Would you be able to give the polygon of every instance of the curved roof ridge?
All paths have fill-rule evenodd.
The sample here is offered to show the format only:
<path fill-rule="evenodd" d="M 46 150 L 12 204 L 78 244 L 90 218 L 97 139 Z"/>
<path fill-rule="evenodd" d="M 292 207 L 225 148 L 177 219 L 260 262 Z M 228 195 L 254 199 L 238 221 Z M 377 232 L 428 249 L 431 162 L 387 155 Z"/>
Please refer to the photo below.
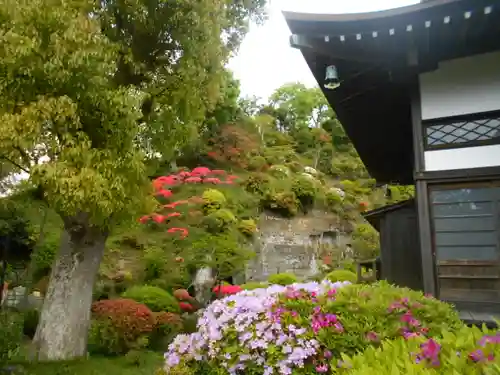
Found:
<path fill-rule="evenodd" d="M 287 11 L 281 11 L 287 21 L 312 21 L 349 22 L 356 21 L 371 20 L 397 16 L 417 12 L 426 9 L 446 4 L 459 2 L 463 0 L 432 0 L 430 1 L 422 2 L 415 4 L 391 9 L 368 12 L 354 13 L 329 13 L 325 14 L 317 13 L 310 13 Z"/>

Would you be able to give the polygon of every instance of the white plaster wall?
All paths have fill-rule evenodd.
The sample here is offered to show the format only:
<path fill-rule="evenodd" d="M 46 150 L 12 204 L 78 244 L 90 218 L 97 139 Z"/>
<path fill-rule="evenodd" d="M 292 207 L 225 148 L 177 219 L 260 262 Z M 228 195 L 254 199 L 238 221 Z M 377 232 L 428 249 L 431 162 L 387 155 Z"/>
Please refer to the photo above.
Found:
<path fill-rule="evenodd" d="M 422 119 L 424 120 L 490 111 L 500 109 L 500 51 L 448 61 L 440 62 L 438 70 L 421 74 L 419 78 L 420 84 Z"/>
<path fill-rule="evenodd" d="M 487 146 L 482 146 L 462 148 L 442 150 L 437 150 L 427 151 L 424 153 L 425 161 L 425 169 L 428 171 L 432 171 L 451 170 L 473 168 L 500 166 L 500 145 L 489 145 Z"/>

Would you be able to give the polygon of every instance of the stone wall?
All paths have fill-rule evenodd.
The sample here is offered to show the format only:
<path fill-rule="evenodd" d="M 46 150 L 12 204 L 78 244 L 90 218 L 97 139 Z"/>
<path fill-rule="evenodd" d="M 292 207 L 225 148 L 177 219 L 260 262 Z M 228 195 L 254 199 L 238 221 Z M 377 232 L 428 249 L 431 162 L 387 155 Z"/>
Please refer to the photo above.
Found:
<path fill-rule="evenodd" d="M 305 216 L 288 219 L 266 213 L 261 216 L 259 226 L 259 233 L 255 245 L 256 256 L 249 264 L 245 277 L 247 281 L 265 281 L 269 275 L 285 272 L 291 272 L 300 277 L 312 276 L 318 273 L 321 262 L 319 258 L 321 244 L 328 244 L 341 249 L 349 246 L 350 238 L 345 232 L 337 216 L 320 211 L 314 211 Z"/>

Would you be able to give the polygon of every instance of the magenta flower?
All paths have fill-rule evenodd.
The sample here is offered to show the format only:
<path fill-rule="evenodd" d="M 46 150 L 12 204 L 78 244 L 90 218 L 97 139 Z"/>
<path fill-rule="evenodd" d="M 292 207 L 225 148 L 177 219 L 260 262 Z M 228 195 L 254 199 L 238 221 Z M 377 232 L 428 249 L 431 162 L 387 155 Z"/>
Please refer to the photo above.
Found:
<path fill-rule="evenodd" d="M 324 373 L 328 372 L 329 369 L 327 365 L 326 364 L 322 364 L 317 366 L 316 367 L 316 371 L 319 373 Z"/>

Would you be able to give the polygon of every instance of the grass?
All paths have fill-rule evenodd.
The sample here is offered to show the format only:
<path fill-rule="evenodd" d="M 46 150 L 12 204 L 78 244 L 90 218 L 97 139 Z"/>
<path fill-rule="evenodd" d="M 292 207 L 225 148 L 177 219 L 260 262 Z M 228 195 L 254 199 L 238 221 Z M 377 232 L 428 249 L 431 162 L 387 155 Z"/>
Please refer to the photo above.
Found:
<path fill-rule="evenodd" d="M 126 356 L 113 358 L 105 357 L 91 357 L 85 360 L 81 360 L 64 362 L 46 362 L 42 363 L 32 362 L 20 362 L 11 365 L 13 371 L 8 373 L 15 375 L 153 375 L 163 365 L 163 357 L 161 353 L 147 352 L 140 352 L 136 353 L 130 353 Z M 4 373 L 0 369 L 0 374 Z"/>

